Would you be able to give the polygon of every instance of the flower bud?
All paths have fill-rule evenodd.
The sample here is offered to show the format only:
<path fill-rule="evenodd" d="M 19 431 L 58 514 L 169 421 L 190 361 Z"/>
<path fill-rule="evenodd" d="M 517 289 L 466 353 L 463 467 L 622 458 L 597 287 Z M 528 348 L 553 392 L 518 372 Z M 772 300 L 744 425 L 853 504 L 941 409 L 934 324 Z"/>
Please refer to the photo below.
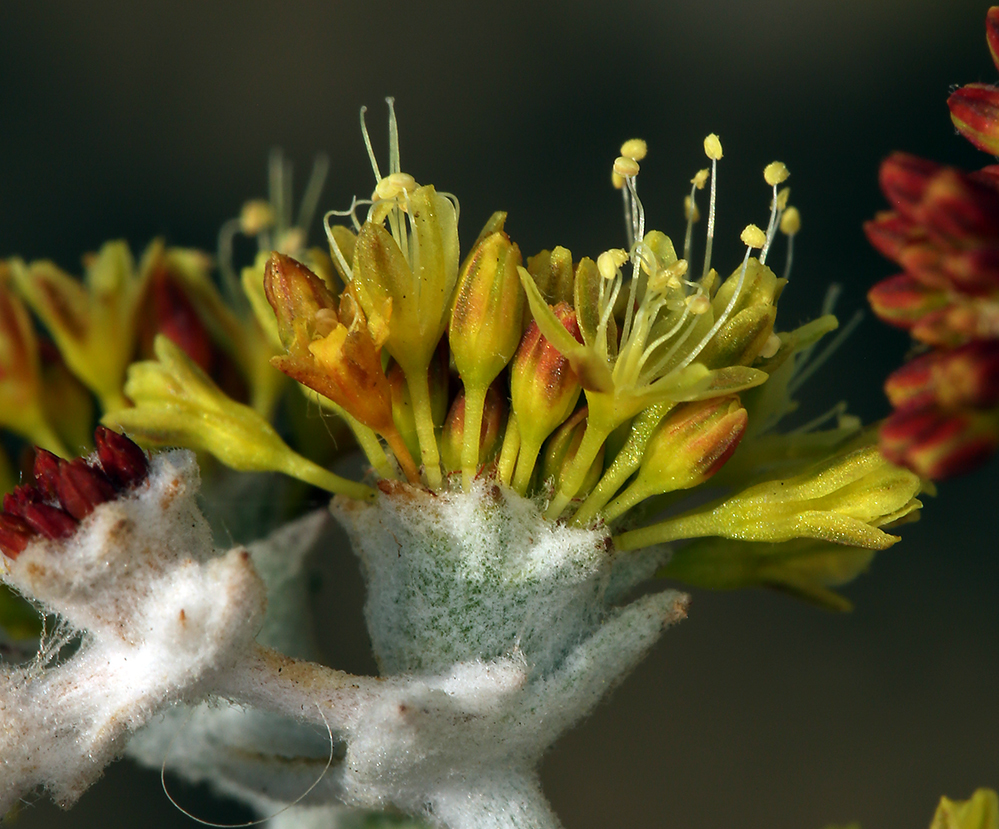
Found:
<path fill-rule="evenodd" d="M 977 148 L 992 155 L 999 155 L 999 89 L 987 84 L 973 83 L 962 87 L 953 92 L 947 100 L 952 121 L 957 130 Z"/>
<path fill-rule="evenodd" d="M 968 472 L 979 466 L 993 454 L 999 446 L 999 410 L 984 412 L 969 410 L 957 412 L 947 412 L 934 405 L 923 406 L 916 404 L 896 410 L 884 423 L 879 432 L 881 452 L 891 461 L 911 469 L 922 477 L 939 480 Z"/>
<path fill-rule="evenodd" d="M 551 251 L 543 251 L 527 259 L 527 269 L 534 279 L 539 291 L 550 305 L 556 305 L 561 302 L 572 304 L 573 296 L 574 275 L 571 252 L 560 245 Z"/>
<path fill-rule="evenodd" d="M 482 413 L 478 457 L 480 466 L 489 463 L 499 451 L 507 407 L 503 395 L 495 383 L 487 390 Z M 465 406 L 465 393 L 461 390 L 453 403 L 444 424 L 441 440 L 441 459 L 446 472 L 451 473 L 462 470 L 462 455 L 464 444 Z"/>
<path fill-rule="evenodd" d="M 993 790 L 979 788 L 968 801 L 954 801 L 946 797 L 941 799 L 929 829 L 997 829 L 999 825 L 999 795 Z M 994 6 L 989 13 L 990 17 L 999 17 L 999 12 Z M 991 42 L 993 33 L 990 31 L 990 45 L 993 49 L 994 57 L 999 48 Z M 999 33 L 995 38 L 999 41 Z"/>
<path fill-rule="evenodd" d="M 636 479 L 623 493 L 606 507 L 604 514 L 608 521 L 613 520 L 641 501 L 656 495 L 697 486 L 707 480 L 721 468 L 738 446 L 746 427 L 748 416 L 737 396 L 726 396 L 679 405 L 662 421 L 648 442 Z"/>
<path fill-rule="evenodd" d="M 541 334 L 536 322 L 532 321 L 525 332 L 511 366 L 511 398 L 513 410 L 517 413 L 522 439 L 539 447 L 552 431 L 567 418 L 574 408 L 581 392 L 581 386 L 567 359 Z M 565 328 L 579 343 L 583 341 L 574 310 L 564 302 L 555 306 L 554 313 Z"/>
<path fill-rule="evenodd" d="M 911 328 L 926 315 L 943 307 L 948 303 L 948 297 L 944 292 L 926 287 L 909 274 L 900 274 L 877 283 L 868 293 L 868 300 L 875 313 L 885 322 L 903 328 Z"/>
<path fill-rule="evenodd" d="M 517 269 L 521 262 L 520 251 L 503 232 L 494 232 L 483 239 L 473 248 L 462 266 L 449 328 L 449 343 L 456 366 L 466 386 L 488 386 L 515 354 L 522 330 L 524 295 Z"/>
<path fill-rule="evenodd" d="M 874 555 L 872 550 L 854 548 L 815 539 L 800 539 L 779 543 L 743 542 L 708 537 L 695 540 L 674 550 L 666 566 L 658 572 L 658 576 L 678 580 L 695 587 L 726 590 L 760 586 L 777 589 L 834 611 L 848 611 L 852 607 L 849 601 L 829 588 L 844 584 L 866 571 Z"/>
<path fill-rule="evenodd" d="M 679 539 L 712 536 L 755 542 L 782 542 L 800 538 L 813 538 L 870 549 L 885 549 L 900 539 L 879 529 L 914 512 L 922 505 L 915 497 L 921 486 L 919 478 L 907 470 L 890 464 L 874 446 L 867 446 L 823 461 L 790 478 L 767 481 L 750 487 L 721 501 L 645 528 L 625 533 L 616 541 L 620 549 L 630 549 Z"/>

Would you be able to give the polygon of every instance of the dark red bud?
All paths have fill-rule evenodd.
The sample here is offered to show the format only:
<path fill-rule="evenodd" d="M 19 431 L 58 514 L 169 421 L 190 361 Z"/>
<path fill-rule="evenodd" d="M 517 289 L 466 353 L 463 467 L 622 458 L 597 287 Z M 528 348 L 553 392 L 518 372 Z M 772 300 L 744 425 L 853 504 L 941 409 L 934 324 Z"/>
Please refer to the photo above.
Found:
<path fill-rule="evenodd" d="M 60 459 L 52 453 L 40 448 L 36 448 L 33 466 L 33 473 L 37 487 L 45 500 L 54 500 L 58 497 L 57 492 L 57 481 L 59 474 Z"/>
<path fill-rule="evenodd" d="M 944 292 L 927 287 L 910 274 L 900 274 L 877 283 L 868 293 L 868 299 L 875 313 L 884 321 L 903 328 L 910 328 L 927 314 L 943 307 L 948 303 L 948 297 Z"/>
<path fill-rule="evenodd" d="M 25 506 L 23 512 L 23 518 L 32 529 L 49 539 L 60 539 L 70 536 L 77 530 L 78 522 L 70 514 L 59 508 L 43 503 L 32 503 Z"/>
<path fill-rule="evenodd" d="M 961 245 L 976 243 L 980 240 L 995 238 L 999 233 L 999 195 L 994 188 L 977 183 L 961 172 L 952 168 L 943 168 L 934 176 L 924 191 L 920 213 L 929 233 L 945 242 Z"/>
<path fill-rule="evenodd" d="M 999 70 L 999 6 L 991 6 L 987 13 L 986 24 L 986 32 L 987 42 L 995 64 Z"/>
<path fill-rule="evenodd" d="M 35 487 L 31 485 L 24 485 L 16 487 L 13 492 L 5 494 L 3 498 L 3 511 L 12 515 L 24 517 L 24 510 L 32 504 L 38 503 L 43 500 L 40 491 Z"/>
<path fill-rule="evenodd" d="M 880 185 L 886 197 L 898 213 L 907 219 L 916 219 L 914 212 L 921 201 L 931 178 L 942 166 L 937 163 L 908 154 L 895 152 L 883 162 L 879 174 Z"/>
<path fill-rule="evenodd" d="M 10 559 L 16 558 L 24 549 L 31 540 L 34 534 L 30 526 L 23 518 L 13 515 L 0 513 L 0 551 Z"/>
<path fill-rule="evenodd" d="M 146 455 L 139 446 L 125 436 L 100 425 L 95 431 L 95 441 L 101 465 L 110 480 L 119 490 L 128 488 L 145 479 L 148 473 L 149 464 Z"/>
<path fill-rule="evenodd" d="M 88 466 L 81 457 L 71 462 L 60 463 L 59 474 L 56 484 L 58 499 L 66 511 L 75 519 L 81 520 L 91 513 L 98 504 L 111 500 L 115 497 L 115 490 L 105 473 L 99 469 Z"/>
<path fill-rule="evenodd" d="M 882 255 L 897 262 L 903 247 L 912 242 L 914 238 L 924 234 L 910 222 L 898 214 L 890 211 L 886 211 L 879 214 L 872 220 L 865 223 L 863 227 L 869 241 Z"/>
<path fill-rule="evenodd" d="M 152 308 L 155 330 L 165 335 L 177 345 L 205 372 L 210 372 L 213 360 L 213 346 L 208 332 L 190 301 L 176 283 L 167 269 L 162 267 L 154 273 L 151 289 Z"/>

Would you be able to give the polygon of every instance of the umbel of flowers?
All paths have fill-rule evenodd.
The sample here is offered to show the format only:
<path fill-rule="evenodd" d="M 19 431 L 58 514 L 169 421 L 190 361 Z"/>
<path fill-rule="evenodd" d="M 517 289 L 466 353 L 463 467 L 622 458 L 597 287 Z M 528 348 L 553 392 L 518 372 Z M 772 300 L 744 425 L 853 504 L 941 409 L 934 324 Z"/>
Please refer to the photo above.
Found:
<path fill-rule="evenodd" d="M 868 293 L 872 308 L 885 321 L 908 330 L 918 345 L 917 356 L 890 376 L 884 388 L 895 410 L 881 429 L 881 447 L 887 457 L 929 478 L 943 478 L 967 471 L 985 461 L 999 445 L 999 167 L 993 164 L 971 173 L 898 152 L 883 162 L 880 175 L 882 189 L 892 208 L 864 226 L 871 244 L 905 270 L 879 283 Z M 999 89 L 991 85 L 971 84 L 954 91 L 947 101 L 955 127 L 977 147 L 994 155 L 999 151 Z M 999 7 L 991 7 L 986 18 L 987 42 L 999 68 Z"/>
<path fill-rule="evenodd" d="M 791 332 L 776 328 L 776 304 L 789 279 L 791 240 L 800 226 L 779 161 L 763 171 L 771 196 L 769 221 L 741 232 L 746 254 L 724 277 L 712 264 L 720 140 L 705 139 L 708 166 L 692 178 L 682 250 L 663 232 L 648 229 L 636 182 L 647 146 L 625 142 L 611 172 L 625 204 L 627 246 L 580 258 L 560 246 L 525 259 L 506 231 L 506 213 L 494 213 L 463 257 L 458 249 L 458 200 L 403 171 L 391 101 L 389 168 L 381 171 L 364 130 L 376 182 L 373 196 L 325 219 L 330 254 L 303 247 L 307 217 L 292 221 L 279 158 L 272 201 L 252 203 L 222 234 L 222 290 L 210 280 L 207 257 L 153 245 L 136 270 L 124 245 L 111 244 L 90 260 L 82 285 L 46 263 L 10 262 L 0 279 L 0 409 L 5 427 L 40 446 L 21 484 L 4 497 L 0 533 L 5 583 L 63 621 L 33 661 L 3 667 L 0 807 L 7 809 L 37 785 L 69 805 L 121 751 L 239 796 L 267 815 L 304 797 L 283 819 L 336 820 L 339 808 L 396 809 L 446 827 L 558 825 L 537 784 L 536 765 L 546 748 L 594 705 L 686 611 L 687 597 L 672 588 L 633 599 L 632 589 L 656 575 L 708 587 L 772 586 L 839 610 L 849 604 L 831 589 L 864 571 L 874 552 L 898 541 L 890 529 L 918 511 L 919 477 L 884 460 L 871 434 L 840 408 L 788 432 L 780 428 L 799 388 L 823 358 L 812 350 L 838 323 L 829 313 Z M 334 494 L 332 510 L 349 535 L 367 582 L 366 619 L 382 677 L 354 677 L 318 664 L 309 630 L 303 557 L 323 536 L 323 511 L 284 519 L 248 547 L 220 553 L 196 503 L 199 477 L 194 451 L 205 468 L 205 491 L 239 487 L 235 473 L 279 473 Z M 361 482 L 330 472 L 331 448 L 350 433 L 370 467 Z M 262 253 L 237 279 L 230 254 L 237 232 L 259 239 Z M 88 389 L 103 410 L 93 455 L 77 424 L 90 418 Z M 709 185 L 704 253 L 694 267 L 698 193 Z M 766 264 L 781 233 L 788 239 L 784 276 Z M 48 357 L 29 321 L 33 309 L 58 347 Z M 73 405 L 53 405 L 45 365 L 58 365 L 62 399 Z M 133 444 L 186 447 L 148 457 Z"/>

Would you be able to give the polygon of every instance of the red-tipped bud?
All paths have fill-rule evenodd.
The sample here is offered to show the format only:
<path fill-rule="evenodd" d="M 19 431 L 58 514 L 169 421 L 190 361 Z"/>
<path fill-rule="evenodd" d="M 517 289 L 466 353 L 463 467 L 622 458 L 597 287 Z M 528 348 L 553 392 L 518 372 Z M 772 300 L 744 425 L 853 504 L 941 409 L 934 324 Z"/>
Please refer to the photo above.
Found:
<path fill-rule="evenodd" d="M 60 463 L 59 474 L 56 485 L 58 498 L 66 512 L 76 519 L 81 520 L 91 513 L 98 504 L 111 500 L 115 497 L 115 489 L 106 475 L 100 469 L 89 467 L 84 459 L 80 458 L 73 461 Z"/>
<path fill-rule="evenodd" d="M 512 406 L 517 415 L 521 435 L 526 442 L 539 447 L 549 434 L 572 413 L 581 392 L 580 381 L 567 360 L 541 333 L 536 322 L 532 321 L 525 332 L 511 366 L 511 392 Z M 566 329 L 579 342 L 583 341 L 575 312 L 567 303 L 561 302 L 553 308 L 555 315 Z"/>
<path fill-rule="evenodd" d="M 45 503 L 32 503 L 24 506 L 23 511 L 23 518 L 34 531 L 43 536 L 50 539 L 60 539 L 70 536 L 76 531 L 78 524 L 77 520 L 64 510 Z"/>
<path fill-rule="evenodd" d="M 934 406 L 925 407 L 911 406 L 897 411 L 886 420 L 880 431 L 880 448 L 888 460 L 911 469 L 922 477 L 937 479 L 947 478 L 970 471 L 983 463 L 999 447 L 999 419 L 996 412 L 977 412 L 947 413 Z"/>
<path fill-rule="evenodd" d="M 928 288 L 910 274 L 900 274 L 877 283 L 868 293 L 868 300 L 876 314 L 884 321 L 902 328 L 910 328 L 928 313 L 944 307 L 948 302 L 948 296 L 942 291 Z"/>
<path fill-rule="evenodd" d="M 94 435 L 99 459 L 104 472 L 116 488 L 120 490 L 126 489 L 144 480 L 148 476 L 149 464 L 146 454 L 130 439 L 99 424 Z"/>
<path fill-rule="evenodd" d="M 25 520 L 18 516 L 0 513 L 0 550 L 7 558 L 14 559 L 23 551 L 34 535 L 34 532 Z"/>
<path fill-rule="evenodd" d="M 953 123 L 957 130 L 977 148 L 993 155 L 999 154 L 999 89 L 988 84 L 973 83 L 959 88 L 949 96 L 947 102 Z"/>

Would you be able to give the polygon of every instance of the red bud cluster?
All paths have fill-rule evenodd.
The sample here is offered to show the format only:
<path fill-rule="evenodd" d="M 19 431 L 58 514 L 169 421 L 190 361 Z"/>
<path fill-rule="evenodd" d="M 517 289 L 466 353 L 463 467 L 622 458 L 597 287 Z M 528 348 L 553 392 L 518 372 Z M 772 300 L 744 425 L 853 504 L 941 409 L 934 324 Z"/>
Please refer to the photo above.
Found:
<path fill-rule="evenodd" d="M 9 558 L 16 558 L 34 538 L 60 539 L 72 535 L 81 521 L 100 504 L 113 499 L 145 479 L 148 473 L 148 460 L 144 452 L 131 440 L 102 426 L 95 431 L 97 458 L 66 461 L 43 449 L 37 449 L 33 470 L 33 481 L 22 484 L 4 496 L 0 513 L 0 551 Z"/>
<path fill-rule="evenodd" d="M 879 283 L 867 294 L 874 312 L 886 322 L 908 330 L 915 339 L 934 348 L 890 375 L 885 391 L 896 410 L 881 429 L 881 449 L 887 457 L 927 477 L 941 478 L 967 471 L 981 463 L 999 446 L 999 166 L 994 165 L 969 173 L 902 153 L 895 153 L 882 164 L 879 183 L 892 208 L 864 225 L 871 244 L 905 271 Z M 974 83 L 954 92 L 948 101 L 956 127 L 977 146 L 991 153 L 999 152 L 999 88 Z M 987 17 L 987 37 L 994 59 L 999 53 L 999 7 L 991 8 Z"/>

